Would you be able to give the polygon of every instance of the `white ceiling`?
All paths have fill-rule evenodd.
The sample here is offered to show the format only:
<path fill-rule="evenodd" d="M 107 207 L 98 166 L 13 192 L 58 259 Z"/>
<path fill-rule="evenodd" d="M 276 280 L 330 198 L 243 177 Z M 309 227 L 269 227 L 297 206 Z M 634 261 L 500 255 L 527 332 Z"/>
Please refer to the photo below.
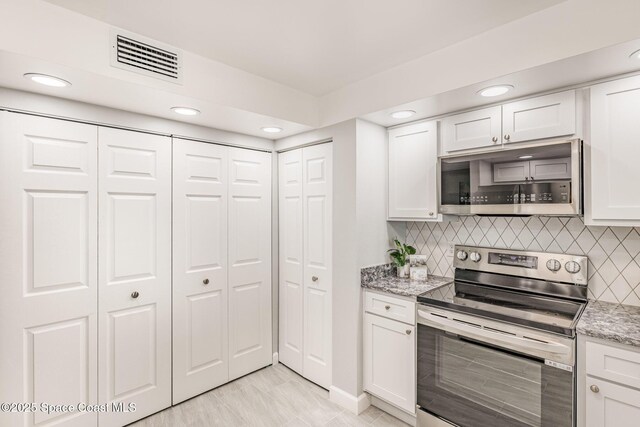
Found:
<path fill-rule="evenodd" d="M 255 74 L 316 96 L 324 95 L 352 83 L 467 39 L 496 27 L 559 3 L 564 0 L 289 0 L 268 1 L 260 0 L 225 1 L 221 0 L 45 0 L 52 3 L 125 29 Z"/>

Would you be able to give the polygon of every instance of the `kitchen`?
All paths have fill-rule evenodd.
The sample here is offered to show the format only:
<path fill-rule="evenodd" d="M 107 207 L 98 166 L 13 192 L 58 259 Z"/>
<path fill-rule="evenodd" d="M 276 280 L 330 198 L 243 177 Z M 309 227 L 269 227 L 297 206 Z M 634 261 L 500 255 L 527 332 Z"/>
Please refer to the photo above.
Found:
<path fill-rule="evenodd" d="M 0 425 L 120 426 L 208 425 L 632 426 L 640 413 L 640 199 L 638 191 L 640 80 L 640 6 L 636 1 L 556 0 L 513 2 L 507 0 L 374 2 L 187 2 L 188 7 L 147 1 L 4 0 L 0 55 L 0 252 L 2 256 L 0 307 Z"/>

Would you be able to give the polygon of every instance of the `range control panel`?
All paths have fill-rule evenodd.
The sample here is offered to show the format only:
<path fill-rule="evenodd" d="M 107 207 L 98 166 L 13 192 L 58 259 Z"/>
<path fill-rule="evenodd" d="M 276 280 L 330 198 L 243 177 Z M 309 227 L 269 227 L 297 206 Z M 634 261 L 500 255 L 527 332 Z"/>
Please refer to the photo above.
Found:
<path fill-rule="evenodd" d="M 503 249 L 456 245 L 454 252 L 454 267 L 463 269 L 498 273 L 533 278 L 543 280 L 586 285 L 588 276 L 588 258 L 585 256 L 554 253 L 509 250 Z"/>

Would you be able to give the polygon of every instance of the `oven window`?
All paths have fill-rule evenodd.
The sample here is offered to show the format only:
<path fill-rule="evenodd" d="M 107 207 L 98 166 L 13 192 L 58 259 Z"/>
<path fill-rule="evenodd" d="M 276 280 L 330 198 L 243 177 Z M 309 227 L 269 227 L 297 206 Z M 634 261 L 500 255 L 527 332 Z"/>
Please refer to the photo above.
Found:
<path fill-rule="evenodd" d="M 573 418 L 573 373 L 546 366 L 544 362 L 478 343 L 419 324 L 418 385 L 418 404 L 430 412 L 462 426 L 478 426 L 482 425 L 499 426 L 571 426 Z"/>

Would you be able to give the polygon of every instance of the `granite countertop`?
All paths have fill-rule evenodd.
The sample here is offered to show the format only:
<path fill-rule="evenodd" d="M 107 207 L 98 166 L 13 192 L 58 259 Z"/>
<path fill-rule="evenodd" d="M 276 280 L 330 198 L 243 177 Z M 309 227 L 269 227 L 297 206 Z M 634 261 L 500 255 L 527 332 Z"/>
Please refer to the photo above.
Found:
<path fill-rule="evenodd" d="M 444 286 L 452 282 L 452 278 L 429 275 L 427 281 L 418 281 L 407 278 L 397 278 L 395 268 L 391 263 L 378 266 L 369 267 L 361 269 L 361 286 L 364 288 L 402 296 L 415 298 L 422 293 Z"/>
<path fill-rule="evenodd" d="M 577 332 L 586 336 L 608 340 L 622 344 L 640 347 L 640 307 L 590 300 L 577 325 Z"/>

